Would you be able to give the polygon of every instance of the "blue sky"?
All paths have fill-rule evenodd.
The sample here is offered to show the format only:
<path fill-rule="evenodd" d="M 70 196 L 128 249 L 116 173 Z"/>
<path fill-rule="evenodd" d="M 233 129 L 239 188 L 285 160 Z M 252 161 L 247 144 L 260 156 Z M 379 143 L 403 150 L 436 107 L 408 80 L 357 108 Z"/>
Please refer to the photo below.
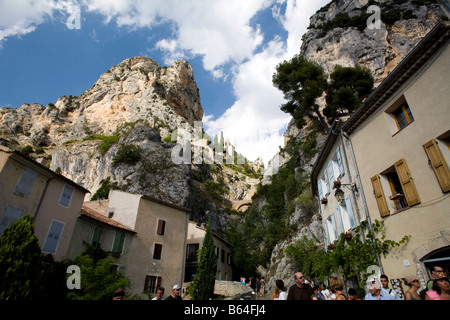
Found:
<path fill-rule="evenodd" d="M 53 104 L 62 95 L 79 95 L 92 86 L 102 73 L 127 58 L 135 56 L 148 56 L 163 66 L 183 58 L 191 64 L 199 88 L 204 115 L 203 124 L 206 131 L 212 136 L 222 130 L 239 151 L 250 160 L 260 157 L 267 163 L 283 144 L 283 134 L 291 117 L 280 111 L 279 106 L 283 101 L 282 94 L 272 86 L 271 77 L 277 64 L 299 52 L 301 37 L 309 24 L 309 17 L 330 1 L 326 0 L 194 0 L 185 1 L 175 0 L 37 0 L 0 0 L 0 107 L 18 107 L 25 103 Z"/>

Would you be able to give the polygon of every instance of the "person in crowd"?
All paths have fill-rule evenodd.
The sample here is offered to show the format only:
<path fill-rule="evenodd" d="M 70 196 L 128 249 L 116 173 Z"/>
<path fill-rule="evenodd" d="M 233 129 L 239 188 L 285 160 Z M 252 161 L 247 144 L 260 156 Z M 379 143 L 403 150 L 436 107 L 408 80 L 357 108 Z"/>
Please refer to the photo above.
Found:
<path fill-rule="evenodd" d="M 164 295 L 164 291 L 165 291 L 164 287 L 158 287 L 157 290 L 156 296 L 151 300 L 164 300 L 163 295 Z"/>
<path fill-rule="evenodd" d="M 413 275 L 409 275 L 405 277 L 404 282 L 406 285 L 410 287 L 405 293 L 405 300 L 422 300 L 418 292 L 420 288 L 420 284 L 419 279 L 417 276 Z"/>
<path fill-rule="evenodd" d="M 322 294 L 325 298 L 325 300 L 331 300 L 331 295 L 325 284 L 326 283 L 321 283 L 320 288 L 321 286 L 321 292 Z"/>
<path fill-rule="evenodd" d="M 357 295 L 357 293 L 355 289 L 353 288 L 349 288 L 348 293 L 349 299 L 347 300 L 361 300 Z"/>
<path fill-rule="evenodd" d="M 260 296 L 264 296 L 265 292 L 265 278 L 263 277 L 261 277 L 260 284 Z"/>
<path fill-rule="evenodd" d="M 434 282 L 434 278 L 437 273 L 441 273 L 444 272 L 443 268 L 441 266 L 437 265 L 433 265 L 431 272 L 431 278 L 427 283 L 427 291 L 432 290 L 433 282 Z"/>
<path fill-rule="evenodd" d="M 315 285 L 314 287 L 313 285 L 313 290 L 314 294 L 313 298 L 315 298 L 312 300 L 325 300 L 325 298 L 323 294 L 322 294 L 320 289 L 319 286 Z"/>
<path fill-rule="evenodd" d="M 315 294 L 314 293 L 312 289 L 309 285 L 305 284 L 305 279 L 302 273 L 298 272 L 294 274 L 294 278 L 296 283 L 289 288 L 288 297 L 287 295 L 287 300 L 310 300 L 311 295 Z"/>
<path fill-rule="evenodd" d="M 335 292 L 336 300 L 347 300 L 347 298 L 345 294 L 342 290 L 343 290 L 344 284 L 342 279 L 338 277 L 332 277 L 330 280 L 330 285 L 331 289 Z"/>
<path fill-rule="evenodd" d="M 450 284 L 448 275 L 447 275 L 443 272 L 437 272 L 433 274 L 433 285 L 431 290 L 427 291 L 426 295 L 425 300 L 450 300 Z"/>
<path fill-rule="evenodd" d="M 367 286 L 369 290 L 365 297 L 365 300 L 394 300 L 393 296 L 381 290 L 381 284 L 380 280 L 376 277 L 370 277 L 367 281 Z"/>
<path fill-rule="evenodd" d="M 275 287 L 274 291 L 272 295 L 272 300 L 287 300 L 287 296 L 285 291 L 284 293 L 284 283 L 281 279 L 277 279 L 275 282 Z"/>
<path fill-rule="evenodd" d="M 381 290 L 385 293 L 389 294 L 393 296 L 395 300 L 400 300 L 399 296 L 398 295 L 394 289 L 389 288 L 389 280 L 387 276 L 383 274 L 380 277 L 381 286 Z"/>
<path fill-rule="evenodd" d="M 181 287 L 179 285 L 175 285 L 172 290 L 172 294 L 168 296 L 166 300 L 182 300 L 180 293 Z"/>
<path fill-rule="evenodd" d="M 125 292 L 122 288 L 118 288 L 118 289 L 114 291 L 113 295 L 112 300 L 124 300 Z"/>

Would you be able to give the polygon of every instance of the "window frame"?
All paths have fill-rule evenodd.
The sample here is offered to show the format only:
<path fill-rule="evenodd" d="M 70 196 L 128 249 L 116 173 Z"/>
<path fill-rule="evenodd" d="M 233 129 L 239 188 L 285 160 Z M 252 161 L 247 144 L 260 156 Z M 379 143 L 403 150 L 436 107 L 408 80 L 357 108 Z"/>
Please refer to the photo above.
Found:
<path fill-rule="evenodd" d="M 413 115 L 410 107 L 406 100 L 405 100 L 400 103 L 400 104 L 396 109 L 392 111 L 392 114 L 398 129 L 398 131 L 401 131 L 413 122 L 414 122 L 414 117 Z M 400 112 L 403 116 L 402 121 L 406 120 L 407 123 L 405 125 L 401 126 L 397 116 Z M 407 110 L 409 110 L 409 114 L 408 112 Z"/>
<path fill-rule="evenodd" d="M 152 258 L 155 260 L 162 260 L 162 257 L 163 245 L 159 243 L 154 243 L 153 252 Z"/>

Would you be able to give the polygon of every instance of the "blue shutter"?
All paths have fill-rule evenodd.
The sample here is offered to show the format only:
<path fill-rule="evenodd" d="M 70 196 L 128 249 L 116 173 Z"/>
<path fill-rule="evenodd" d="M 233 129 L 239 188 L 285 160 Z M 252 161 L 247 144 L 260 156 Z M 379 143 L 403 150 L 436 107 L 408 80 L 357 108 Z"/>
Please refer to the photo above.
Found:
<path fill-rule="evenodd" d="M 328 164 L 328 170 L 330 177 L 330 182 L 332 182 L 332 183 L 336 180 L 334 176 L 332 162 L 331 160 Z"/>
<path fill-rule="evenodd" d="M 33 170 L 27 167 L 26 167 L 23 172 L 17 185 L 15 191 L 20 194 L 24 195 L 28 195 L 30 194 L 32 189 L 39 174 Z"/>
<path fill-rule="evenodd" d="M 330 216 L 333 230 L 334 231 L 335 239 L 338 239 L 337 229 L 335 219 L 334 214 L 333 212 Z"/>
<path fill-rule="evenodd" d="M 325 221 L 325 229 L 324 227 L 326 235 L 325 241 L 325 245 L 327 245 L 331 243 L 329 234 L 328 229 L 328 224 L 329 222 L 327 218 Z"/>
<path fill-rule="evenodd" d="M 55 254 L 61 237 L 64 226 L 64 223 L 54 220 L 53 220 L 46 238 L 42 251 L 46 253 Z"/>
<path fill-rule="evenodd" d="M 339 147 L 339 145 L 336 150 L 336 153 L 338 165 L 339 167 L 341 177 L 342 176 L 344 175 L 344 171 L 342 163 L 341 158 Z"/>
<path fill-rule="evenodd" d="M 0 237 L 6 228 L 10 226 L 22 216 L 23 210 L 9 205 L 6 208 L 6 209 L 0 222 Z"/>
<path fill-rule="evenodd" d="M 350 222 L 351 227 L 352 229 L 356 227 L 356 225 L 354 217 L 351 203 L 350 198 L 350 196 L 347 196 L 345 199 L 346 207 Z"/>
<path fill-rule="evenodd" d="M 320 178 L 317 182 L 318 188 L 319 199 L 322 199 L 323 198 L 323 194 L 322 189 L 321 181 Z"/>
<path fill-rule="evenodd" d="M 60 197 L 59 204 L 60 205 L 64 207 L 69 208 L 72 197 L 75 189 L 67 185 L 64 185 L 62 192 Z"/>
<path fill-rule="evenodd" d="M 330 189 L 328 179 L 327 170 L 325 170 L 324 173 L 324 178 L 327 190 L 326 189 L 326 194 L 329 194 L 330 193 Z"/>
<path fill-rule="evenodd" d="M 340 233 L 342 233 L 346 231 L 344 228 L 343 222 L 342 220 L 341 211 L 339 206 L 337 206 L 336 211 L 336 213 L 338 220 L 340 231 Z"/>

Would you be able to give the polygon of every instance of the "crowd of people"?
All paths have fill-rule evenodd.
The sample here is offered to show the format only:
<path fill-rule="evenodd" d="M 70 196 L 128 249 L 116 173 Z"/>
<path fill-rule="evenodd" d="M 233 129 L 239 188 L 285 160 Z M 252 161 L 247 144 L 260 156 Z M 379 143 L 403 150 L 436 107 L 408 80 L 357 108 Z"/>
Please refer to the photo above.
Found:
<path fill-rule="evenodd" d="M 344 283 L 342 278 L 334 276 L 329 279 L 329 286 L 322 282 L 319 286 L 307 281 L 302 273 L 298 272 L 294 274 L 295 283 L 286 290 L 283 280 L 279 279 L 275 280 L 275 287 L 270 300 L 404 300 L 450 300 L 450 288 L 449 275 L 439 266 L 434 266 L 431 271 L 431 280 L 428 281 L 426 288 L 421 290 L 421 285 L 417 276 L 411 275 L 407 275 L 404 279 L 404 284 L 410 288 L 404 293 L 404 297 L 400 297 L 394 289 L 389 287 L 389 278 L 384 274 L 379 277 L 373 276 L 369 277 L 366 282 L 368 291 L 366 294 L 363 289 L 357 288 L 350 288 L 344 293 Z M 257 297 L 263 297 L 266 292 L 266 282 L 264 277 L 258 278 L 252 276 L 248 281 L 245 277 L 241 276 L 240 282 L 243 284 L 249 284 Z M 168 297 L 164 298 L 164 288 L 159 286 L 155 297 L 151 300 L 181 300 L 180 292 L 181 288 L 178 284 L 172 288 L 172 292 Z M 126 292 L 122 289 L 118 289 L 113 295 L 113 300 L 122 300 Z"/>
<path fill-rule="evenodd" d="M 271 300 L 404 300 L 450 300 L 450 286 L 449 277 L 440 266 L 434 266 L 432 270 L 432 278 L 427 284 L 426 288 L 421 290 L 421 285 L 417 276 L 409 275 L 404 278 L 405 285 L 410 288 L 405 292 L 404 297 L 400 297 L 396 291 L 389 287 L 389 278 L 384 274 L 379 277 L 372 276 L 367 279 L 367 286 L 368 292 L 366 293 L 361 288 L 350 288 L 344 293 L 344 283 L 341 277 L 331 277 L 329 280 L 329 286 L 322 282 L 319 286 L 307 281 L 302 273 L 298 272 L 294 274 L 295 284 L 289 287 L 286 293 L 284 287 L 284 283 L 281 279 L 275 280 L 275 288 L 272 294 Z"/>

